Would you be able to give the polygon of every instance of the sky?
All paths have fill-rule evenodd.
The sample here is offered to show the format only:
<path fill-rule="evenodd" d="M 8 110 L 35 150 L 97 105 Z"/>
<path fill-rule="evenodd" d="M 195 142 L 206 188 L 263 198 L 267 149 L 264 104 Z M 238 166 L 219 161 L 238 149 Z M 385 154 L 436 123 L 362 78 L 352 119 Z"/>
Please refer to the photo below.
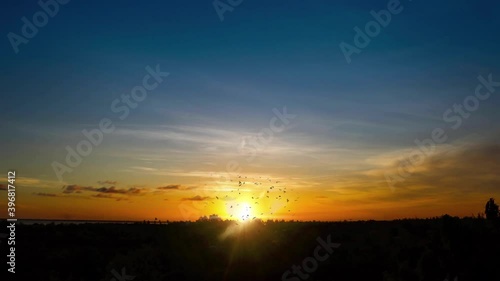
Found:
<path fill-rule="evenodd" d="M 491 197 L 500 198 L 500 82 L 499 2 L 493 1 L 319 1 L 142 1 L 59 1 L 42 6 L 36 1 L 7 1 L 2 7 L 0 52 L 2 95 L 0 106 L 0 169 L 3 175 L 0 184 L 0 215 L 7 218 L 8 171 L 15 171 L 16 218 L 135 220 L 193 220 L 212 213 L 224 218 L 246 218 L 310 220 L 388 219 L 450 215 L 469 216 L 483 212 L 485 202 Z"/>

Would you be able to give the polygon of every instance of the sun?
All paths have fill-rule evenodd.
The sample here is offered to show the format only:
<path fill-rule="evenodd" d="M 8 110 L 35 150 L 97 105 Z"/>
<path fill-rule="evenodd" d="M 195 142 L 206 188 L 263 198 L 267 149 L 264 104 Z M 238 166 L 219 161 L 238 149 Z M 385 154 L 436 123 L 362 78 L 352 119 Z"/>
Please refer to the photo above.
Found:
<path fill-rule="evenodd" d="M 253 217 L 252 207 L 247 203 L 241 203 L 243 204 L 239 204 L 239 208 L 236 213 L 237 217 L 236 218 L 242 221 L 244 221 L 251 220 Z"/>

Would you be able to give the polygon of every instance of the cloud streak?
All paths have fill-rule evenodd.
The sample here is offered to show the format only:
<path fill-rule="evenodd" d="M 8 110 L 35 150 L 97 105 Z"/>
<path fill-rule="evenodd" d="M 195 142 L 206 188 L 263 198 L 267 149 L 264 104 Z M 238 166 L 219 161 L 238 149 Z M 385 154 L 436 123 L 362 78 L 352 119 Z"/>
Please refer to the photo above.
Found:
<path fill-rule="evenodd" d="M 79 193 L 85 191 L 112 194 L 133 195 L 137 195 L 143 192 L 144 190 L 145 189 L 133 187 L 126 189 L 120 189 L 113 186 L 109 187 L 104 187 L 82 186 L 74 184 L 72 185 L 67 185 L 63 187 L 63 193 L 69 194 L 72 193 Z"/>
<path fill-rule="evenodd" d="M 103 185 L 115 185 L 119 182 L 116 181 L 106 180 L 102 181 L 98 181 L 97 183 Z"/>
<path fill-rule="evenodd" d="M 36 193 L 33 193 L 33 195 L 45 197 L 58 197 L 58 195 L 57 194 L 49 193 L 40 192 Z"/>
<path fill-rule="evenodd" d="M 185 186 L 178 184 L 169 184 L 171 185 L 161 186 L 156 188 L 156 189 L 163 190 L 192 190 L 198 188 L 195 186 Z"/>
<path fill-rule="evenodd" d="M 196 196 L 185 198 L 180 199 L 183 201 L 203 201 L 212 199 L 211 197 L 207 196 L 202 196 L 196 195 Z"/>

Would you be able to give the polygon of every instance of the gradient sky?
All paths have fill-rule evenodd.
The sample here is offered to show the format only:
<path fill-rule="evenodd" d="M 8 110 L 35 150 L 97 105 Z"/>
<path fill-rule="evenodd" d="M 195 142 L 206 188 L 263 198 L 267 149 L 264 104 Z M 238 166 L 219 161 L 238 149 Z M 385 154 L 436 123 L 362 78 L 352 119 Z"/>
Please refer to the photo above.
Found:
<path fill-rule="evenodd" d="M 102 219 L 137 220 L 157 218 L 175 220 L 193 219 L 215 213 L 225 218 L 230 217 L 229 205 L 253 205 L 252 216 L 267 218 L 335 220 L 352 219 L 384 219 L 438 216 L 445 213 L 462 216 L 480 213 L 489 197 L 500 197 L 500 86 L 454 129 L 455 122 L 445 121 L 442 114 L 474 93 L 480 76 L 500 82 L 500 4 L 496 1 L 401 1 L 402 12 L 392 16 L 391 21 L 359 54 L 353 54 L 348 64 L 339 46 L 342 41 L 353 45 L 354 27 L 363 27 L 373 19 L 369 11 L 386 9 L 388 1 L 244 1 L 220 19 L 211 1 L 72 1 L 59 7 L 59 12 L 15 53 L 8 39 L 9 31 L 21 35 L 22 16 L 32 20 L 33 14 L 42 8 L 34 1 L 8 1 L 3 4 L 0 30 L 4 37 L 0 45 L 2 96 L 0 107 L 0 170 L 4 174 L 0 187 L 0 209 L 7 210 L 6 177 L 8 170 L 17 170 L 17 215 L 21 218 Z M 66 146 L 74 147 L 83 139 L 82 130 L 96 129 L 102 118 L 111 118 L 115 127 L 81 164 L 59 181 L 51 165 L 55 161 L 65 164 Z M 123 120 L 110 107 L 113 101 L 142 83 L 147 65 L 171 73 Z M 435 128 L 442 128 L 448 137 L 413 168 L 410 176 L 390 187 L 385 175 L 397 173 L 398 163 L 416 148 L 415 139 L 428 139 Z M 249 160 L 249 140 L 258 135 L 284 107 L 295 117 Z M 261 196 L 272 185 L 287 191 L 288 204 L 284 207 L 284 199 L 263 199 L 258 206 L 251 197 Z M 232 181 L 221 179 L 230 160 L 239 163 L 240 172 L 228 174 Z M 238 192 L 238 176 L 248 177 Z"/>

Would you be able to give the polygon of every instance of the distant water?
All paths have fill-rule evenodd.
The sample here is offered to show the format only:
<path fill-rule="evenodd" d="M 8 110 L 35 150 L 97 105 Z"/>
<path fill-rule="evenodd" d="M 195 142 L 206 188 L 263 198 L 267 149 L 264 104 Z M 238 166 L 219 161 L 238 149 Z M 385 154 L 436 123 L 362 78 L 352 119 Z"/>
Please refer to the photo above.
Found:
<path fill-rule="evenodd" d="M 135 221 L 109 221 L 87 220 L 48 220 L 18 219 L 17 222 L 19 224 L 33 225 L 34 224 L 41 224 L 45 225 L 50 224 L 86 224 L 90 223 L 97 224 L 130 224 L 141 223 L 143 222 Z"/>

